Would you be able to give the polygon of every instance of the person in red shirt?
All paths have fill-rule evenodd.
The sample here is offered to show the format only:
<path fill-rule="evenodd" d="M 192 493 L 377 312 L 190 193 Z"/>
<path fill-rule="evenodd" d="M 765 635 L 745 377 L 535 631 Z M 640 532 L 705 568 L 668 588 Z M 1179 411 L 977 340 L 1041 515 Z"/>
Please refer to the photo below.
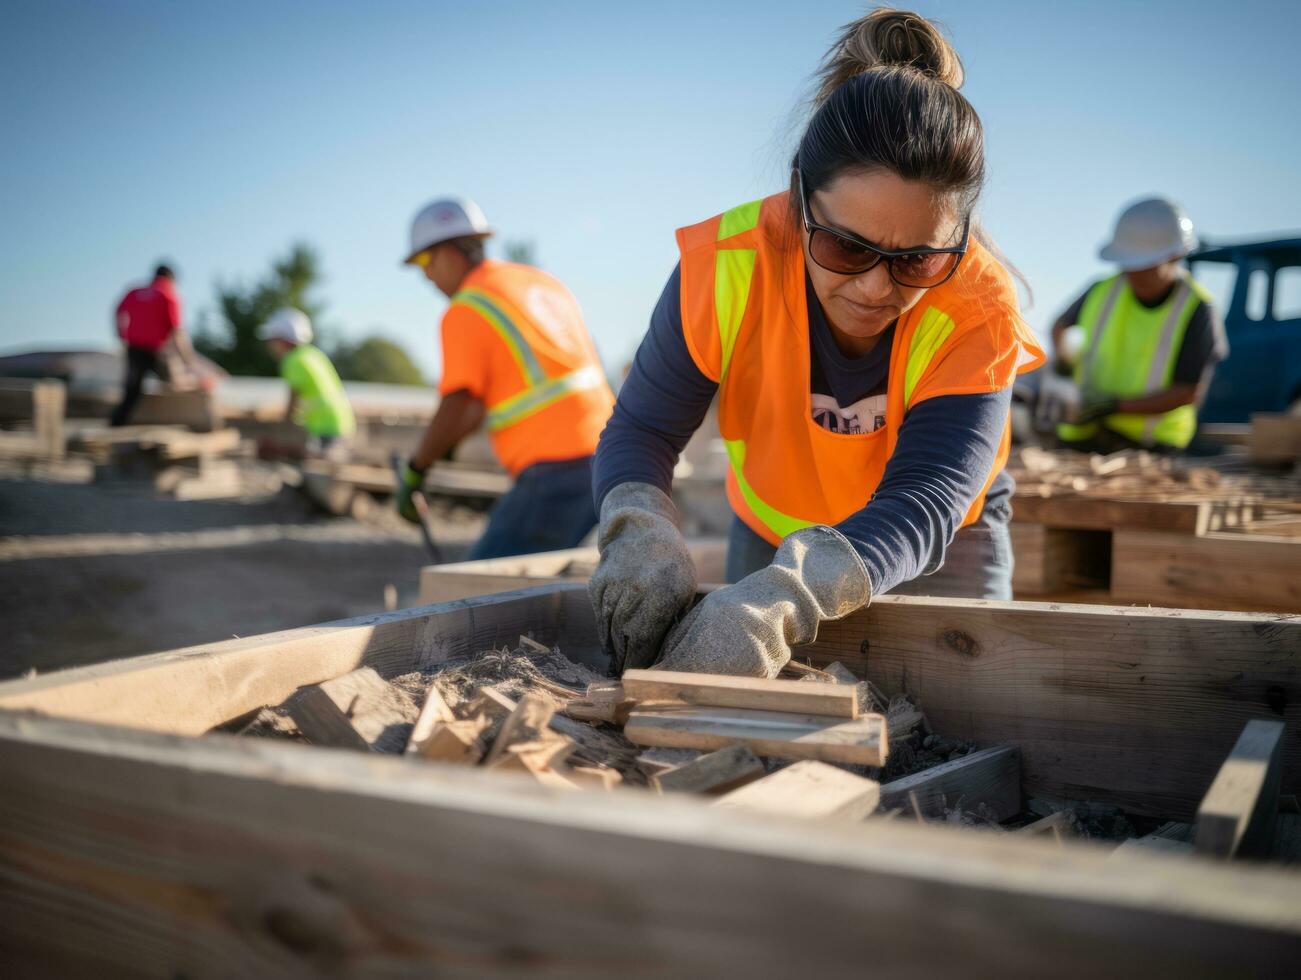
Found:
<path fill-rule="evenodd" d="M 126 425 L 139 399 L 145 375 L 151 372 L 165 382 L 170 379 L 166 364 L 160 353 L 170 339 L 187 366 L 199 375 L 197 359 L 187 334 L 181 326 L 181 305 L 175 289 L 175 274 L 169 266 L 161 264 L 156 267 L 153 281 L 149 285 L 131 289 L 117 306 L 116 323 L 118 335 L 125 345 L 126 367 L 123 398 L 112 414 L 110 422 L 112 426 Z"/>

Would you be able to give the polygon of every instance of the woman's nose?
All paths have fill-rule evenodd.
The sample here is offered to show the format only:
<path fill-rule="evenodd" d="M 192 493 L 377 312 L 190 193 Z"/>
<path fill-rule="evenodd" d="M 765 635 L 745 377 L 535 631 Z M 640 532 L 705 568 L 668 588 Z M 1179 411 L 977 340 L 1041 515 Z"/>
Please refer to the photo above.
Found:
<path fill-rule="evenodd" d="M 854 278 L 854 287 L 864 305 L 886 305 L 894 292 L 894 283 L 889 273 L 887 262 L 883 260 L 869 270 Z"/>

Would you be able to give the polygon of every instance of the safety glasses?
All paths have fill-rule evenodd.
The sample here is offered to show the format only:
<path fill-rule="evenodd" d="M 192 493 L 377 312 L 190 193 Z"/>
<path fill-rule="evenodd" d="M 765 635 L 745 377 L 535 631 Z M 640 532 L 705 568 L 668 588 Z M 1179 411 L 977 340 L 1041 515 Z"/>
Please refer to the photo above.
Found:
<path fill-rule="evenodd" d="M 970 215 L 964 222 L 961 245 L 949 248 L 923 248 L 898 251 L 883 249 L 857 236 L 821 225 L 813 221 L 801 171 L 795 167 L 804 222 L 809 233 L 808 250 L 810 256 L 818 266 L 838 275 L 855 276 L 867 272 L 884 260 L 892 280 L 902 286 L 916 288 L 931 288 L 942 284 L 953 275 L 967 249 L 970 230 Z"/>
<path fill-rule="evenodd" d="M 427 249 L 411 257 L 410 262 L 422 268 L 428 267 L 432 259 L 432 249 Z"/>

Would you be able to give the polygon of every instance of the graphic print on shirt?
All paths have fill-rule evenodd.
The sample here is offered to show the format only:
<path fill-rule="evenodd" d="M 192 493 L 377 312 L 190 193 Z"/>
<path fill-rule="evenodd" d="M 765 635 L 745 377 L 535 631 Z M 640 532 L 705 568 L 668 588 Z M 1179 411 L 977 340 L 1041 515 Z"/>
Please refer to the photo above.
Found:
<path fill-rule="evenodd" d="M 885 426 L 887 396 L 883 394 L 868 396 L 842 408 L 831 395 L 811 393 L 812 419 L 819 426 L 833 433 L 854 435 L 869 434 Z"/>
<path fill-rule="evenodd" d="M 582 354 L 584 347 L 583 338 L 575 332 L 573 324 L 581 321 L 581 314 L 573 308 L 573 304 L 568 297 L 544 286 L 535 284 L 527 288 L 524 299 L 526 309 L 538 325 L 559 348 L 573 354 Z"/>

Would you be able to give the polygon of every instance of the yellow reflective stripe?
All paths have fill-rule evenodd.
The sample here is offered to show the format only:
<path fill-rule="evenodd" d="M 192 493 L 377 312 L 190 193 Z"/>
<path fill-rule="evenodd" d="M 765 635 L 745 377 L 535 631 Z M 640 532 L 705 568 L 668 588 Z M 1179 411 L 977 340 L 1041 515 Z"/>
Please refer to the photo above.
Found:
<path fill-rule="evenodd" d="M 517 327 L 491 297 L 479 290 L 468 289 L 459 291 L 452 299 L 452 303 L 461 303 L 471 308 L 485 318 L 501 338 L 519 367 L 526 384 L 533 386 L 545 380 L 545 375 L 531 348 Z"/>
<path fill-rule="evenodd" d="M 496 432 L 513 425 L 539 412 L 571 394 L 596 388 L 605 382 L 604 372 L 596 365 L 589 366 L 531 387 L 494 405 L 487 414 L 487 427 L 489 431 Z"/>
<path fill-rule="evenodd" d="M 746 308 L 751 287 L 757 255 L 756 250 L 741 250 L 719 249 L 716 254 L 715 283 L 715 310 L 722 351 L 720 378 L 726 375 L 735 343 Z"/>
<path fill-rule="evenodd" d="M 746 453 L 746 446 L 743 440 L 725 440 L 729 461 L 740 492 L 752 511 L 766 527 L 782 538 L 800 529 L 811 526 L 813 522 L 803 520 L 780 512 L 763 501 L 749 484 L 744 475 L 743 469 Z"/>
<path fill-rule="evenodd" d="M 951 317 L 934 307 L 929 307 L 912 335 L 905 370 L 903 399 L 905 412 L 910 406 L 915 388 L 934 356 L 955 329 L 955 324 Z"/>
<path fill-rule="evenodd" d="M 762 203 L 760 199 L 731 208 L 721 216 L 717 240 L 721 241 L 732 236 L 743 233 L 757 227 Z"/>

